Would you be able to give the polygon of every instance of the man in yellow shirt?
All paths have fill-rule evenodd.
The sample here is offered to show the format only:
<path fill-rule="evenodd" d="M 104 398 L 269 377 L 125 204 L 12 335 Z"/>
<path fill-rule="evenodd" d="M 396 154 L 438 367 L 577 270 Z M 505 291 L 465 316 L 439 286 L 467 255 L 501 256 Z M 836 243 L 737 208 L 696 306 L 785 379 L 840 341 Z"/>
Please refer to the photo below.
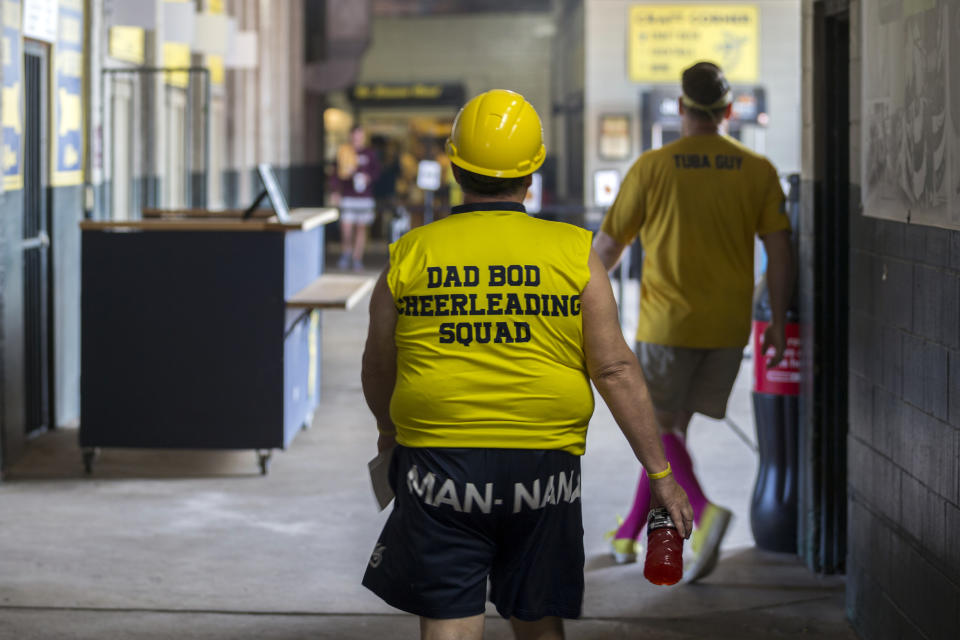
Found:
<path fill-rule="evenodd" d="M 420 617 L 423 639 L 481 639 L 487 593 L 501 615 L 510 619 L 517 638 L 562 639 L 562 619 L 579 617 L 583 592 L 583 561 L 580 460 L 593 407 L 591 379 L 606 400 L 639 461 L 657 478 L 650 484 L 655 500 L 669 510 L 681 535 L 687 535 L 694 513 L 668 469 L 639 367 L 620 332 L 615 302 L 604 267 L 591 248 L 591 235 L 582 228 L 528 217 L 521 202 L 545 155 L 540 119 L 532 106 L 517 93 L 495 89 L 475 97 L 459 112 L 446 148 L 465 199 L 447 217 L 409 232 L 390 247 L 390 263 L 373 290 L 362 377 L 364 394 L 378 424 L 380 451 L 394 448 L 390 473 L 396 499 L 362 582 L 389 604 Z"/>
<path fill-rule="evenodd" d="M 784 198 L 774 166 L 766 159 L 723 134 L 723 122 L 731 116 L 731 91 L 719 66 L 702 61 L 684 71 L 679 109 L 683 120 L 684 137 L 661 148 L 644 153 L 630 169 L 593 245 L 608 270 L 616 266 L 625 247 L 638 235 L 644 247 L 637 352 L 654 406 L 666 454 L 695 511 L 694 560 L 684 571 L 689 583 L 705 576 L 714 568 L 731 513 L 707 500 L 696 477 L 685 444 L 687 426 L 695 411 L 716 419 L 722 419 L 750 331 L 753 282 L 754 235 L 760 236 L 769 257 L 767 276 L 773 315 L 758 358 L 773 348 L 772 367 L 781 360 L 785 345 L 785 316 L 792 283 L 790 225 L 784 210 Z M 617 562 L 635 561 L 638 535 L 649 510 L 650 492 L 646 473 L 642 471 L 632 511 L 615 534 L 612 550 Z"/>

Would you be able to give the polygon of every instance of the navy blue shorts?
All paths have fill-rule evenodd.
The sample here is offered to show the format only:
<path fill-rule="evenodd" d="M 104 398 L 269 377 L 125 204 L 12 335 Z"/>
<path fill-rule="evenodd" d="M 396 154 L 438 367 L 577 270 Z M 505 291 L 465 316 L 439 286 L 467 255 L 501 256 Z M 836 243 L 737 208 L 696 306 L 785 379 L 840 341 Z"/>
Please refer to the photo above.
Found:
<path fill-rule="evenodd" d="M 578 618 L 582 609 L 584 560 L 581 503 L 580 457 L 560 451 L 500 449 L 409 448 L 397 446 L 389 472 L 396 496 L 394 507 L 373 552 L 362 583 L 392 606 L 418 616 L 441 619 L 467 617 L 484 613 L 489 577 L 489 598 L 501 616 L 531 621 L 547 616 Z"/>

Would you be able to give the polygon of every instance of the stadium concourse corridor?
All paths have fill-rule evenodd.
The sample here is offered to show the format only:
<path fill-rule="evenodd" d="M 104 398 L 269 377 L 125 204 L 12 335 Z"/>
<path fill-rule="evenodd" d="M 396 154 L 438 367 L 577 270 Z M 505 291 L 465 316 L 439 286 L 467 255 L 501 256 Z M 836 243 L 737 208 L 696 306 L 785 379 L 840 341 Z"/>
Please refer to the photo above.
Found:
<path fill-rule="evenodd" d="M 288 451 L 275 453 L 269 476 L 260 476 L 253 452 L 102 451 L 92 477 L 84 477 L 75 430 L 60 430 L 38 438 L 0 486 L 0 639 L 188 639 L 416 638 L 417 620 L 388 608 L 360 585 L 360 578 L 386 514 L 376 512 L 365 465 L 375 452 L 375 427 L 360 395 L 359 364 L 367 322 L 365 301 L 351 311 L 324 313 L 323 397 L 311 429 L 300 433 Z M 856 638 L 844 619 L 844 579 L 811 575 L 797 558 L 754 550 L 747 513 L 755 468 L 747 359 L 731 403 L 731 421 L 743 429 L 744 439 L 726 423 L 699 419 L 692 424 L 692 450 L 713 499 L 737 513 L 718 569 L 696 586 L 656 587 L 644 581 L 641 564 L 614 566 L 603 535 L 630 504 L 638 467 L 604 405 L 598 403 L 582 468 L 587 587 L 582 620 L 567 624 L 568 638 L 768 638 L 786 635 L 819 638 Z M 490 610 L 486 638 L 509 638 L 509 627 Z"/>

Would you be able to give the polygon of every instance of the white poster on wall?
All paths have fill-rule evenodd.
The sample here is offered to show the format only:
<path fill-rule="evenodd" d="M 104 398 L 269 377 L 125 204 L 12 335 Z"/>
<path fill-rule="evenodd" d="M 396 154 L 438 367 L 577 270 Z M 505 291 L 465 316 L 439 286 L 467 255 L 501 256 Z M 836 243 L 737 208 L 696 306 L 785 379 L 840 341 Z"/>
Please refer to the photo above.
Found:
<path fill-rule="evenodd" d="M 258 33 L 255 31 L 237 31 L 230 39 L 227 53 L 225 59 L 225 66 L 229 69 L 257 69 L 259 57 L 258 48 Z"/>
<path fill-rule="evenodd" d="M 417 187 L 423 190 L 430 191 L 435 191 L 441 188 L 441 167 L 440 163 L 432 160 L 421 160 L 418 165 L 417 182 Z"/>
<path fill-rule="evenodd" d="M 929 0 L 907 3 L 900 0 L 878 0 L 862 3 L 863 60 L 862 65 L 861 176 L 863 209 L 865 215 L 936 226 L 960 228 L 960 83 L 953 79 L 960 77 L 960 3 L 952 0 Z"/>
<path fill-rule="evenodd" d="M 620 184 L 620 176 L 619 171 L 612 169 L 599 170 L 594 173 L 594 201 L 596 206 L 601 207 L 610 207 L 614 202 L 618 193 Z"/>
<path fill-rule="evenodd" d="M 229 37 L 228 18 L 223 14 L 197 13 L 195 17 L 195 30 L 192 51 L 199 53 L 217 55 L 227 54 Z"/>
<path fill-rule="evenodd" d="M 184 43 L 193 45 L 197 32 L 197 17 L 193 3 L 181 2 L 168 2 L 163 4 L 164 16 L 164 28 L 163 35 L 165 42 Z M 202 38 L 205 34 L 199 34 Z"/>
<path fill-rule="evenodd" d="M 53 44 L 57 40 L 58 17 L 58 0 L 25 0 L 22 9 L 22 29 L 24 37 L 39 40 Z"/>

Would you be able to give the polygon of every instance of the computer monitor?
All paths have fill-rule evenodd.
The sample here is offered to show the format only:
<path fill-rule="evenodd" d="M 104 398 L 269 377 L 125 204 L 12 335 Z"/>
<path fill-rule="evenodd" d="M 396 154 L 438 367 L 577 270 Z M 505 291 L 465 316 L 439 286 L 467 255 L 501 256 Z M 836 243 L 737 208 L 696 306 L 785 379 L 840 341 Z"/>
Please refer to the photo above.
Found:
<path fill-rule="evenodd" d="M 244 219 L 249 218 L 262 200 L 264 196 L 268 196 L 273 206 L 277 219 L 282 222 L 286 222 L 290 220 L 289 209 L 288 205 L 271 166 L 265 162 L 257 165 L 258 174 L 266 190 L 260 194 L 255 201 L 244 213 Z"/>

